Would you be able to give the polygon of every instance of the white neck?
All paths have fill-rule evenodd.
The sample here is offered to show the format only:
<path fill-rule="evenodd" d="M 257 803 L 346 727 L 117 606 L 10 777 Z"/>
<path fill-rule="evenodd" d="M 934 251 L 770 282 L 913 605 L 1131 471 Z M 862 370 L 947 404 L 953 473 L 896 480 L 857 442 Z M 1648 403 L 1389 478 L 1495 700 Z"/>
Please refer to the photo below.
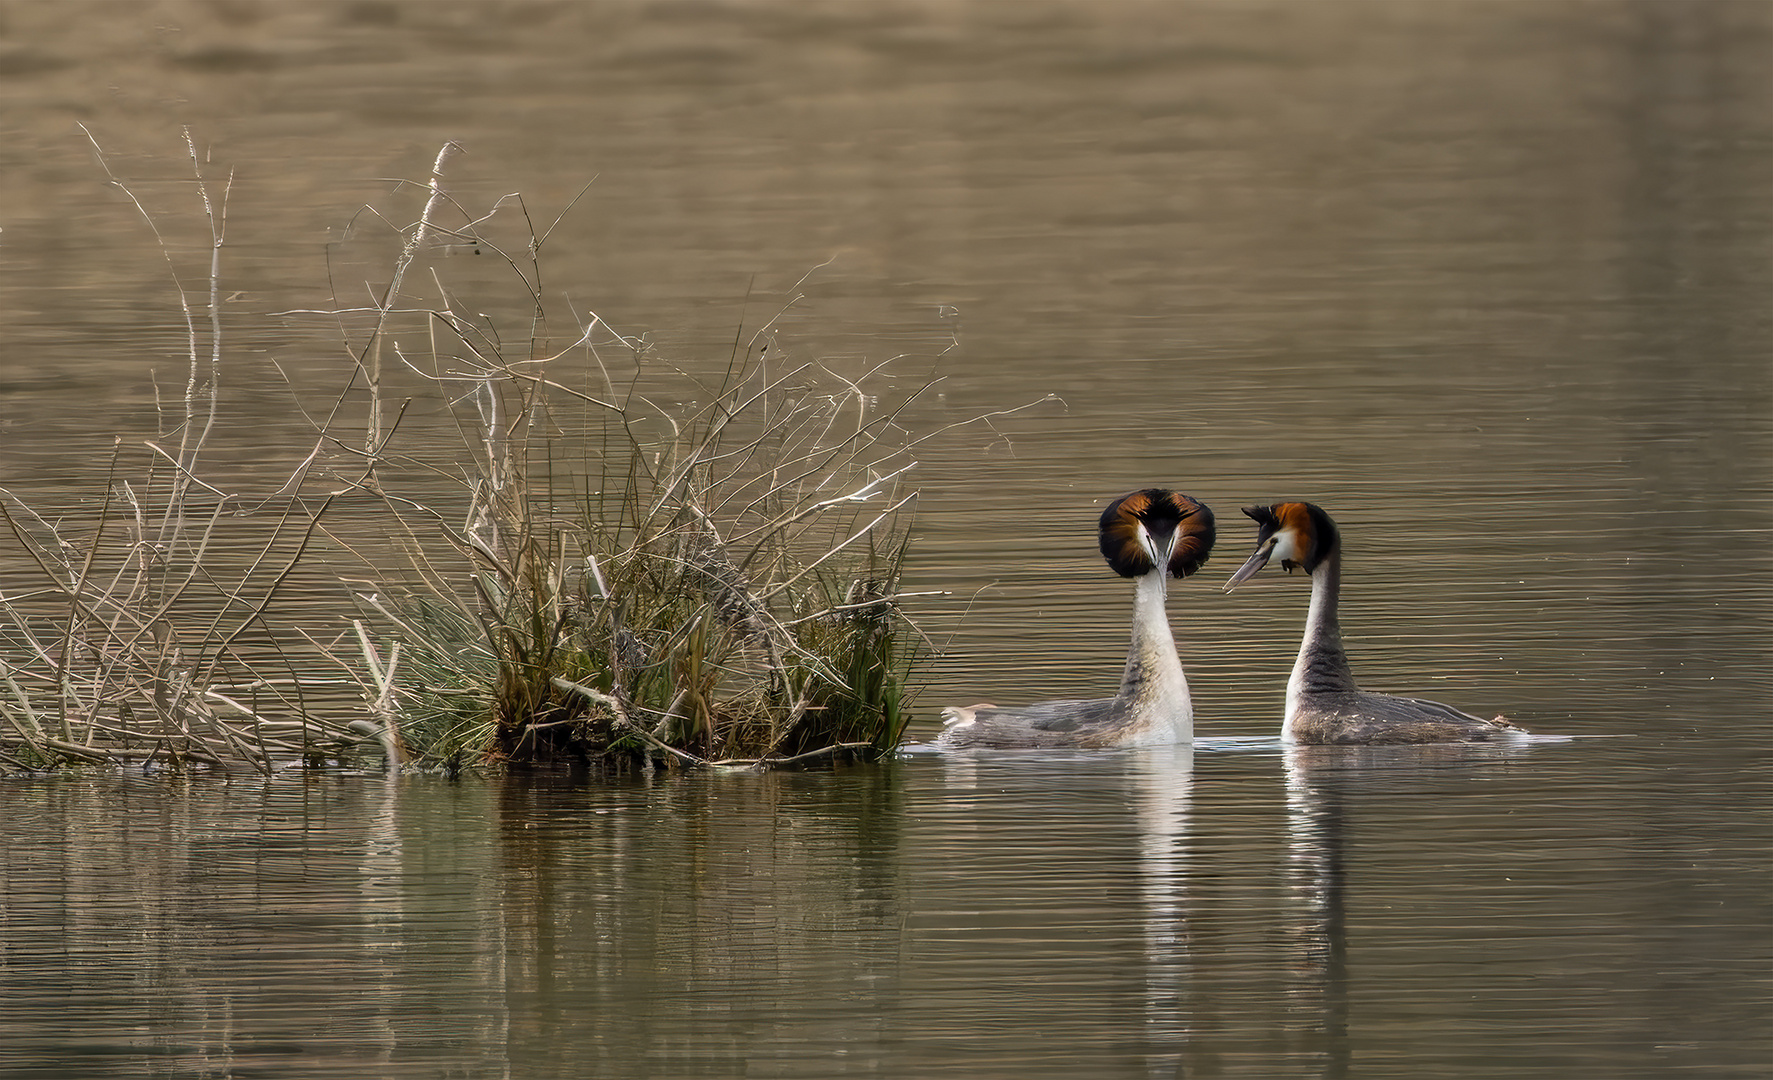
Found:
<path fill-rule="evenodd" d="M 1312 571 L 1311 600 L 1301 647 L 1288 684 L 1287 709 L 1289 718 L 1295 715 L 1309 696 L 1316 693 L 1348 691 L 1357 689 L 1351 674 L 1342 642 L 1338 614 L 1340 570 L 1340 552 L 1335 550 Z"/>
<path fill-rule="evenodd" d="M 1153 745 L 1185 743 L 1192 741 L 1192 709 L 1188 686 L 1177 654 L 1165 605 L 1166 581 L 1162 565 L 1136 580 L 1134 615 L 1131 646 L 1118 697 L 1129 705 L 1141 728 L 1149 733 L 1138 742 Z"/>

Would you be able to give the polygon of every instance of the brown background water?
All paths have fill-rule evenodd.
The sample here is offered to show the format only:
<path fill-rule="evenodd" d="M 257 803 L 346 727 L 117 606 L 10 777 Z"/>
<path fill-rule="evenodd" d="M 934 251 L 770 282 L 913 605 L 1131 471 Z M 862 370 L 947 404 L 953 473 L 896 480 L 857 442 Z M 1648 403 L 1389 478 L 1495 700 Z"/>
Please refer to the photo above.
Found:
<path fill-rule="evenodd" d="M 1183 487 L 1219 510 L 1221 554 L 1170 600 L 1203 736 L 1196 751 L 907 762 L 839 775 L 691 778 L 600 787 L 351 777 L 224 784 L 124 778 L 8 782 L 0 900 L 0 1063 L 17 1075 L 1079 1075 L 1749 1077 L 1773 1069 L 1767 666 L 1773 635 L 1773 8 L 1757 4 L 269 4 L 0 4 L 0 485 L 75 517 L 92 504 L 112 437 L 152 434 L 154 386 L 182 379 L 185 337 L 165 258 L 93 159 L 81 122 L 155 216 L 186 286 L 201 288 L 208 248 L 179 126 L 233 179 L 224 262 L 225 398 L 211 466 L 240 490 L 273 491 L 314 441 L 294 407 L 329 403 L 351 366 L 337 323 L 302 313 L 385 284 L 399 237 L 420 201 L 385 178 L 423 179 L 444 140 L 460 140 L 451 189 L 482 213 L 511 191 L 544 223 L 593 182 L 547 245 L 548 301 L 563 329 L 592 310 L 675 364 L 719 368 L 739 327 L 761 325 L 807 277 L 778 347 L 852 375 L 902 353 L 875 404 L 889 409 L 941 376 L 903 415 L 914 432 L 1055 394 L 1058 401 L 927 444 L 910 580 L 921 622 L 944 648 L 916 702 L 921 736 L 943 702 L 1106 693 L 1124 655 L 1128 595 L 1095 557 L 1090 525 L 1107 497 L 1152 483 Z M 1345 625 L 1362 680 L 1585 738 L 1498 757 L 1437 753 L 1285 754 L 1273 740 L 1306 586 L 1277 574 L 1226 598 L 1216 589 L 1253 540 L 1238 505 L 1308 497 L 1334 512 L 1349 544 Z M 520 336 L 529 312 L 504 266 L 489 257 L 435 259 L 436 270 L 493 325 Z M 291 599 L 291 620 L 345 607 L 345 589 L 320 575 Z M 518 249 L 528 232 L 508 207 L 484 228 Z M 416 433 L 448 428 L 437 407 L 413 417 Z M 0 545 L 0 589 L 25 580 Z"/>

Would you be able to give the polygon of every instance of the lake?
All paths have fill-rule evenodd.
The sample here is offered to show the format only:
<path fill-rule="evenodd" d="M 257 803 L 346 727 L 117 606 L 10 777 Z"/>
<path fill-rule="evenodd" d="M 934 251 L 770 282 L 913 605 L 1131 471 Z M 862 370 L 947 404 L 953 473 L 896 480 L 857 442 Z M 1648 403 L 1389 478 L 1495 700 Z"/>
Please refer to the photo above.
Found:
<path fill-rule="evenodd" d="M 184 384 L 189 345 L 174 273 L 206 329 L 210 235 L 180 130 L 188 126 L 213 192 L 231 175 L 221 264 L 222 396 L 205 478 L 269 495 L 315 445 L 314 416 L 363 410 L 349 383 L 362 323 L 324 314 L 384 290 L 440 148 L 454 139 L 447 189 L 490 246 L 427 256 L 406 282 L 414 310 L 450 301 L 503 341 L 527 338 L 536 302 L 503 258 L 545 232 L 540 293 L 558 347 L 596 319 L 647 348 L 604 351 L 613 376 L 691 407 L 694 377 L 718 378 L 737 340 L 775 318 L 770 348 L 849 378 L 880 369 L 865 403 L 920 438 L 907 607 L 939 651 L 921 671 L 910 737 L 932 738 L 941 705 L 1107 694 L 1124 660 L 1131 591 L 1098 560 L 1094 518 L 1113 496 L 1154 484 L 1187 490 L 1217 511 L 1220 547 L 1203 574 L 1171 588 L 1170 613 L 1196 702 L 1193 749 L 949 756 L 790 774 L 386 778 L 372 773 L 15 776 L 0 782 L 9 835 L 0 864 L 0 1064 L 10 1076 L 961 1076 L 1758 1077 L 1773 1071 L 1773 305 L 1773 6 L 1741 3 L 985 3 L 0 4 L 0 329 L 0 485 L 58 522 L 95 516 L 115 439 L 138 449 Z M 1227 597 L 1219 588 L 1256 539 L 1238 507 L 1286 499 L 1323 504 L 1345 537 L 1343 630 L 1364 686 L 1430 697 L 1555 738 L 1497 750 L 1287 748 L 1277 731 L 1309 586 L 1274 569 Z M 361 561 L 341 548 L 290 585 L 272 631 L 337 635 Z M 403 434 L 444 472 L 467 458 L 458 409 L 415 383 Z M 31 589 L 35 569 L 0 532 L 0 596 Z M 359 552 L 385 525 L 363 505 L 336 523 Z M 461 486 L 417 470 L 418 494 L 447 506 Z M 563 432 L 560 455 L 596 453 Z"/>

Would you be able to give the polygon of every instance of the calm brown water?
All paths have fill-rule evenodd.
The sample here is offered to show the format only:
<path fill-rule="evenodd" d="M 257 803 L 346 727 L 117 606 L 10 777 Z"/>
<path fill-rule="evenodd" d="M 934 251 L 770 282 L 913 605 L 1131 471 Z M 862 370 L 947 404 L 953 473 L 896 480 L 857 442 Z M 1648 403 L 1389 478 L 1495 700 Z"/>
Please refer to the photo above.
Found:
<path fill-rule="evenodd" d="M 1765 771 L 1738 758 L 1649 750 L 1642 740 L 1603 740 L 1497 756 L 1438 751 L 1322 752 L 1238 746 L 1188 750 L 911 761 L 836 775 L 698 777 L 607 785 L 296 778 L 231 784 L 133 779 L 19 782 L 3 786 L 6 1006 L 0 1051 L 13 1076 L 1111 1076 L 1759 1076 L 1768 1060 L 1768 847 L 1740 819 L 1764 813 Z"/>
<path fill-rule="evenodd" d="M 325 411 L 349 373 L 348 334 L 307 310 L 360 302 L 388 278 L 402 225 L 422 203 L 385 178 L 423 179 L 444 140 L 461 141 L 451 191 L 479 214 L 513 191 L 543 228 L 593 179 L 546 245 L 546 301 L 568 341 L 588 310 L 653 343 L 659 360 L 717 374 L 740 327 L 761 326 L 807 277 L 777 346 L 851 375 L 903 353 L 873 405 L 891 409 L 940 376 L 901 416 L 914 433 L 1056 394 L 1056 401 L 927 443 L 909 587 L 944 654 L 929 669 L 913 734 L 931 734 L 941 703 L 1106 693 L 1123 659 L 1127 590 L 1097 560 L 1089 530 L 1106 498 L 1151 483 L 1183 487 L 1219 510 L 1221 554 L 1170 602 L 1204 738 L 1191 757 L 1170 752 L 949 761 L 919 756 L 873 771 L 586 785 L 341 777 L 224 783 L 120 777 L 7 782 L 0 896 L 0 1067 L 17 1076 L 1415 1076 L 1752 1077 L 1773 1072 L 1773 719 L 1773 195 L 1773 8 L 1758 4 L 1111 4 L 81 5 L 0 3 L 0 485 L 71 519 L 90 512 L 113 437 L 152 434 L 154 389 L 183 379 L 185 338 L 166 261 L 133 207 L 105 183 L 79 121 L 155 217 L 184 286 L 202 292 L 209 248 L 178 129 L 234 175 L 224 256 L 225 409 L 210 464 L 228 485 L 271 492 L 314 442 L 296 407 Z M 1217 589 L 1254 540 L 1236 507 L 1291 496 L 1329 507 L 1349 545 L 1345 626 L 1362 679 L 1581 738 L 1499 757 L 1409 753 L 1288 757 L 1273 740 L 1307 586 L 1277 574 L 1226 598 Z M 436 258 L 408 283 L 429 304 L 431 269 L 505 337 L 526 334 L 529 304 L 497 258 Z M 323 624 L 346 591 L 321 573 L 292 593 L 285 619 Z M 529 231 L 508 203 L 484 231 L 516 251 Z M 10 538 L 0 538 L 0 592 L 28 582 Z M 414 438 L 451 430 L 445 408 L 417 406 Z"/>

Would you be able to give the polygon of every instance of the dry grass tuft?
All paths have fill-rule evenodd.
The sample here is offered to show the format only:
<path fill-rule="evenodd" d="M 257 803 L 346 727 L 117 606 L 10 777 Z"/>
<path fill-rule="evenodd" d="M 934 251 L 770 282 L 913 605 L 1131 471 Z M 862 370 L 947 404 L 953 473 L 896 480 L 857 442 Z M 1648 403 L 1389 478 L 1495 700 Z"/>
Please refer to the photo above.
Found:
<path fill-rule="evenodd" d="M 917 494 L 904 484 L 920 442 L 899 421 L 921 389 L 883 410 L 873 388 L 903 357 L 849 378 L 816 361 L 790 362 L 775 340 L 783 312 L 739 340 L 707 381 L 665 363 L 593 314 L 556 349 L 542 298 L 543 253 L 552 230 L 529 228 L 521 257 L 476 231 L 497 212 L 531 221 L 521 196 L 509 194 L 479 218 L 460 209 L 442 181 L 454 144 L 439 154 L 418 221 L 404 228 L 389 282 L 371 307 L 310 312 L 338 322 L 356 364 L 351 383 L 314 427 L 315 446 L 274 495 L 251 504 L 200 479 L 221 385 L 220 263 L 230 182 L 216 188 L 188 135 L 186 141 L 213 240 L 206 321 L 191 306 L 173 268 L 189 333 L 189 377 L 141 465 L 118 443 L 106 499 L 91 522 L 52 522 L 0 489 L 0 518 L 41 582 L 0 598 L 0 765 L 29 769 L 150 760 L 270 770 L 288 762 L 340 763 L 377 750 L 391 767 L 564 762 L 768 766 L 887 755 L 902 738 L 909 677 L 928 645 L 901 610 L 901 576 Z M 529 333 L 509 347 L 452 295 L 432 262 L 430 301 L 415 300 L 414 267 L 452 248 L 496 258 L 530 304 Z M 361 610 L 329 640 L 302 633 L 299 653 L 272 622 L 275 602 L 297 568 L 328 570 L 342 556 L 379 569 L 348 581 Z M 402 446 L 401 423 L 414 401 L 393 396 L 397 383 L 431 396 L 428 409 L 457 417 L 460 447 Z M 338 499 L 380 501 L 395 557 L 340 536 L 327 521 Z M 687 407 L 662 407 L 640 390 L 642 369 L 685 380 Z M 362 693 L 362 715 L 330 716 L 312 697 L 345 685 Z M 226 532 L 236 552 L 243 529 L 255 540 L 256 557 L 216 559 L 211 545 Z M 417 355 L 393 344 L 396 328 L 428 343 Z M 336 482 L 323 497 L 303 493 L 321 475 Z M 623 386 L 609 373 L 616 360 L 635 369 Z M 355 409 L 364 421 L 360 436 L 341 427 Z M 150 223 L 139 199 L 111 178 Z"/>

